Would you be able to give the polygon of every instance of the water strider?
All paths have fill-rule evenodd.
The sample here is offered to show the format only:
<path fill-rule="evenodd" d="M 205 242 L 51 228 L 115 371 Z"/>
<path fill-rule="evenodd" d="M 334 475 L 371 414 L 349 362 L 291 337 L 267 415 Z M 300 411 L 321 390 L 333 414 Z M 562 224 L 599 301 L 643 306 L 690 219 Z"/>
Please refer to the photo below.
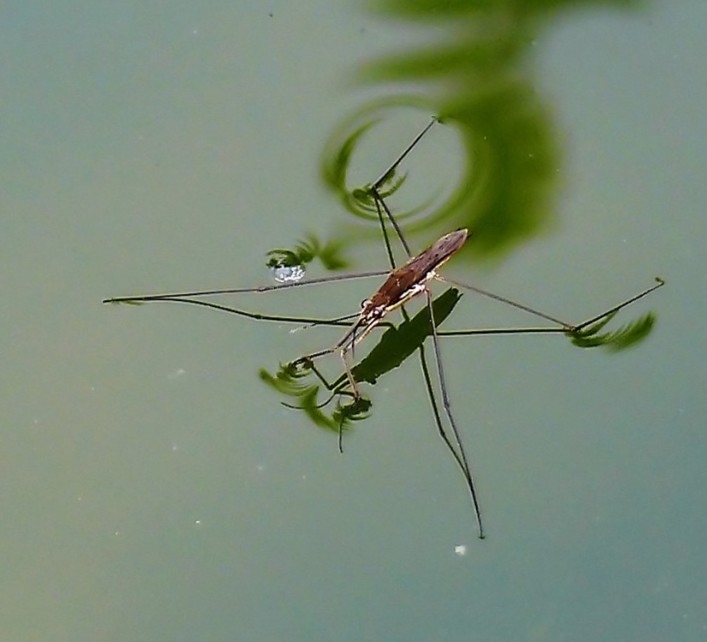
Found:
<path fill-rule="evenodd" d="M 652 286 L 611 308 L 579 324 L 570 324 L 533 308 L 479 288 L 443 277 L 437 271 L 462 248 L 470 235 L 466 229 L 458 229 L 443 236 L 399 267 L 395 266 L 387 227 L 392 226 L 409 257 L 411 252 L 404 236 L 385 200 L 382 187 L 394 174 L 397 167 L 435 122 L 434 119 L 412 142 L 388 169 L 366 192 L 375 206 L 392 269 L 298 281 L 291 280 L 275 285 L 246 288 L 234 288 L 108 298 L 103 303 L 177 302 L 215 309 L 257 320 L 348 326 L 343 336 L 332 346 L 300 357 L 282 367 L 278 375 L 283 382 L 289 377 L 294 382 L 311 370 L 331 392 L 330 398 L 321 404 L 316 401 L 317 388 L 308 403 L 313 410 L 327 404 L 336 396 L 354 399 L 348 406 L 339 405 L 338 426 L 340 450 L 344 422 L 365 416 L 370 404 L 360 393 L 359 384 L 364 381 L 373 383 L 383 374 L 397 366 L 415 350 L 419 351 L 422 370 L 438 433 L 462 473 L 477 521 L 479 537 L 484 539 L 485 533 L 480 506 L 468 459 L 449 399 L 439 343 L 440 337 L 485 334 L 562 333 L 581 348 L 604 345 L 618 349 L 639 340 L 650 331 L 654 318 L 651 314 L 617 331 L 600 334 L 600 330 L 623 308 L 644 297 L 665 283 L 660 279 Z M 382 276 L 386 279 L 362 304 L 359 312 L 335 319 L 302 318 L 258 313 L 220 304 L 203 298 L 215 295 L 270 292 L 297 287 Z M 475 330 L 441 331 L 438 326 L 456 305 L 460 296 L 456 288 L 466 289 L 520 309 L 554 324 L 550 327 L 498 328 Z M 345 374 L 332 384 L 328 383 L 314 366 L 315 359 L 338 351 L 344 365 Z M 358 364 L 350 364 L 356 346 L 376 328 L 383 325 L 387 328 L 378 345 Z M 423 343 L 428 336 L 432 337 L 439 392 L 434 391 Z M 411 319 L 405 311 L 404 304 L 422 293 L 426 296 L 427 308 Z M 429 285 L 434 279 L 455 286 L 433 301 Z M 398 308 L 402 311 L 405 321 L 397 327 L 386 321 L 387 316 Z M 438 393 L 441 399 L 448 430 L 439 410 Z M 385 346 L 396 343 L 397 358 Z M 375 364 L 375 354 L 387 351 Z M 303 396 L 299 387 L 293 395 Z M 268 374 L 271 383 L 277 380 Z"/>
<path fill-rule="evenodd" d="M 427 284 L 432 279 L 438 277 L 436 270 L 443 266 L 455 253 L 459 251 L 466 241 L 468 234 L 465 228 L 445 235 L 419 254 L 400 267 L 391 271 L 385 281 L 371 297 L 363 302 L 358 318 L 340 340 L 332 347 L 303 356 L 293 362 L 296 365 L 339 350 L 354 396 L 361 397 L 348 361 L 347 356 L 387 315 L 400 307 L 417 295 L 428 291 Z"/>

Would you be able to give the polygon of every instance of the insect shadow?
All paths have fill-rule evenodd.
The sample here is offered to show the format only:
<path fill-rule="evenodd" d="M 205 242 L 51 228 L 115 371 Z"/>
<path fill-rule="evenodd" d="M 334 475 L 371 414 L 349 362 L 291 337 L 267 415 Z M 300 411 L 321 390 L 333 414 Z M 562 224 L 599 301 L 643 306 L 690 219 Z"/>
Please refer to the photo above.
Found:
<path fill-rule="evenodd" d="M 438 270 L 460 250 L 470 235 L 467 229 L 459 229 L 443 236 L 417 255 L 413 255 L 403 233 L 386 201 L 402 184 L 405 177 L 397 176 L 398 167 L 437 121 L 433 119 L 374 183 L 354 191 L 363 206 L 376 212 L 391 269 L 295 281 L 264 286 L 116 297 L 105 299 L 103 303 L 143 304 L 149 302 L 170 302 L 201 306 L 260 321 L 347 327 L 343 336 L 333 345 L 283 364 L 274 375 L 262 368 L 260 372 L 261 379 L 292 400 L 283 405 L 304 411 L 315 424 L 338 432 L 339 449 L 343 451 L 342 436 L 352 423 L 369 417 L 372 405 L 370 398 L 361 392 L 361 384 L 374 384 L 384 375 L 399 366 L 414 353 L 418 353 L 425 385 L 438 434 L 462 474 L 476 519 L 479 537 L 484 539 L 485 532 L 479 500 L 469 461 L 450 402 L 440 346 L 443 337 L 514 334 L 562 334 L 580 348 L 605 347 L 610 350 L 620 350 L 637 343 L 649 334 L 655 323 L 655 314 L 648 313 L 614 330 L 604 330 L 619 311 L 664 285 L 660 278 L 651 286 L 612 307 L 577 324 L 569 323 L 534 308 L 483 289 L 442 276 Z M 217 303 L 208 297 L 228 294 L 262 293 L 371 277 L 386 277 L 382 285 L 364 302 L 356 313 L 333 319 L 310 318 L 260 313 Z M 464 289 L 522 310 L 551 324 L 545 326 L 448 330 L 439 329 L 460 301 Z M 318 359 L 332 353 L 340 354 L 344 371 L 335 381 L 328 381 L 316 364 Z M 375 329 L 384 330 L 377 343 L 364 358 L 355 363 L 355 348 Z M 401 266 L 396 266 L 390 236 L 392 230 L 410 259 Z M 404 305 L 417 296 L 425 296 L 426 306 L 411 318 Z M 432 280 L 451 286 L 434 299 L 430 288 Z M 435 377 L 429 364 L 425 343 L 431 338 Z M 401 310 L 403 321 L 396 326 L 387 318 L 395 310 Z M 294 268 L 296 252 L 287 254 L 289 269 Z M 333 403 L 333 410 L 324 412 Z"/>

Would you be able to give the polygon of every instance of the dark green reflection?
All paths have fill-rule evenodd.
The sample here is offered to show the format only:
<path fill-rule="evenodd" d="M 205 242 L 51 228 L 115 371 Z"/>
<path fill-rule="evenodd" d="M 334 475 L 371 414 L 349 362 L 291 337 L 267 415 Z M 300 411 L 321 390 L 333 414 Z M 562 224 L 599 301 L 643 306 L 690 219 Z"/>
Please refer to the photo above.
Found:
<path fill-rule="evenodd" d="M 487 14 L 491 17 L 503 18 L 504 16 L 518 21 L 527 20 L 537 17 L 541 18 L 562 9 L 590 6 L 609 6 L 624 7 L 635 6 L 640 3 L 636 0 L 373 0 L 367 3 L 373 11 L 398 17 L 429 21 L 479 17 L 480 14 Z"/>
<path fill-rule="evenodd" d="M 555 217 L 554 205 L 562 162 L 551 108 L 539 92 L 530 67 L 530 54 L 540 34 L 561 11 L 600 4 L 624 7 L 639 4 L 629 0 L 380 0 L 368 3 L 369 8 L 387 18 L 423 22 L 433 28 L 436 42 L 362 63 L 354 76 L 359 83 L 369 85 L 385 83 L 385 96 L 372 100 L 343 120 L 331 134 L 322 154 L 321 171 L 324 182 L 335 192 L 346 209 L 360 218 L 372 217 L 357 197 L 358 189 L 346 181 L 351 159 L 362 139 L 393 118 L 402 107 L 419 109 L 421 121 L 434 114 L 445 126 L 455 129 L 464 152 L 460 159 L 461 177 L 442 202 L 433 204 L 432 194 L 411 211 L 399 212 L 394 203 L 390 203 L 410 233 L 427 230 L 427 237 L 464 226 L 474 232 L 474 243 L 463 252 L 468 258 L 498 256 L 547 227 Z M 355 232 L 347 229 L 346 240 L 351 243 L 353 233 L 369 239 L 361 225 Z"/>

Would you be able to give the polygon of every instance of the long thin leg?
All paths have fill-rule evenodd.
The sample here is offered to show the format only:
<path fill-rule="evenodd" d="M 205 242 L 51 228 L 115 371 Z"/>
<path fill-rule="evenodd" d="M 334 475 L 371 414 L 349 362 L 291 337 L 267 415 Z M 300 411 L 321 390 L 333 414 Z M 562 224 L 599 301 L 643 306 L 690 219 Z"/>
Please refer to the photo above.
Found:
<path fill-rule="evenodd" d="M 522 310 L 541 318 L 558 324 L 567 329 L 571 329 L 572 325 L 538 310 L 472 285 L 463 283 L 447 277 L 443 277 L 439 275 L 435 275 L 435 279 L 445 283 L 469 290 L 484 296 Z"/>
<path fill-rule="evenodd" d="M 490 328 L 472 329 L 450 330 L 438 330 L 438 337 L 470 336 L 501 335 L 522 334 L 559 334 L 569 332 L 565 327 L 513 327 L 511 328 Z"/>
<path fill-rule="evenodd" d="M 364 339 L 373 328 L 381 324 L 378 320 L 365 326 L 357 337 L 356 333 L 362 326 L 360 317 L 341 338 L 332 346 L 316 352 L 305 355 L 297 359 L 292 363 L 296 364 L 315 359 L 332 353 L 338 350 L 340 354 L 346 373 L 354 395 L 356 399 L 360 399 L 361 395 L 355 380 L 348 358 L 348 354 L 353 351 L 354 346 L 360 341 Z"/>
<path fill-rule="evenodd" d="M 465 467 L 464 462 L 452 443 L 451 442 L 443 425 L 428 365 L 425 354 L 424 346 L 420 346 L 419 351 L 421 358 L 421 366 L 426 387 L 438 433 L 447 449 L 452 455 L 455 461 L 468 483 L 467 474 L 468 472 Z"/>
<path fill-rule="evenodd" d="M 386 171 L 373 183 L 373 189 L 376 190 L 387 180 L 390 175 L 400 164 L 418 143 L 427 132 L 431 129 L 434 124 L 438 122 L 437 118 L 433 117 L 430 122 L 413 140 Z"/>
<path fill-rule="evenodd" d="M 214 295 L 242 293 L 255 293 L 272 291 L 332 282 L 343 281 L 385 276 L 389 274 L 387 270 L 374 271 L 343 275 L 336 275 L 328 277 L 321 277 L 303 281 L 271 285 L 243 288 L 218 289 L 176 293 L 167 293 L 148 295 L 124 296 L 104 299 L 102 303 L 138 302 L 157 301 L 161 300 Z"/>
<path fill-rule="evenodd" d="M 352 325 L 341 319 L 328 319 L 274 315 L 253 312 L 198 299 L 194 299 L 177 297 L 162 297 L 164 298 L 154 299 L 155 302 L 173 302 L 194 305 L 213 309 L 256 320 L 274 322 L 285 323 L 323 325 L 341 327 L 346 327 Z M 382 327 L 391 325 L 386 322 L 381 322 Z"/>
<path fill-rule="evenodd" d="M 391 269 L 395 269 L 396 265 L 388 232 L 383 217 L 381 208 L 382 198 L 374 191 L 374 200 L 377 211 L 377 215 L 384 241 L 389 265 Z M 403 246 L 407 249 L 407 245 L 400 231 L 396 230 Z"/>
<path fill-rule="evenodd" d="M 393 226 L 400 241 L 403 246 L 408 257 L 412 256 L 412 254 L 409 246 L 398 223 L 382 197 L 380 195 L 376 188 L 372 188 L 376 204 L 378 209 L 379 219 L 382 220 L 380 208 L 378 208 L 378 204 L 382 205 L 388 219 Z M 385 229 L 384 222 L 382 224 Z M 395 266 L 393 263 L 393 269 Z"/>
<path fill-rule="evenodd" d="M 383 228 L 383 232 L 388 250 L 392 269 L 395 265 L 387 238 L 387 232 L 381 216 L 380 205 L 384 208 L 388 219 L 394 227 L 399 238 L 408 256 L 412 256 L 409 246 L 395 218 L 380 194 L 379 190 L 382 185 L 425 135 L 431 129 L 433 125 L 439 122 L 437 118 L 433 117 L 430 122 L 425 127 L 410 143 L 398 157 L 378 179 L 374 182 L 371 188 L 378 213 L 379 219 Z"/>
<path fill-rule="evenodd" d="M 434 311 L 432 303 L 432 298 L 428 289 L 426 289 L 427 304 L 429 308 L 435 359 L 444 409 L 453 433 L 456 447 L 454 451 L 458 453 L 458 462 L 465 479 L 477 520 L 480 540 L 485 538 L 480 506 L 478 500 L 469 464 L 457 425 L 453 415 L 447 389 L 446 383 L 434 316 Z"/>
<path fill-rule="evenodd" d="M 541 313 L 539 315 L 559 323 L 559 327 L 498 328 L 443 331 L 439 331 L 438 336 L 458 336 L 504 334 L 541 334 L 576 332 L 581 330 L 619 311 L 665 285 L 665 281 L 656 276 L 656 284 L 625 300 L 603 312 L 575 325 L 564 322 L 557 321 Z M 463 287 L 467 287 L 483 294 L 489 294 L 493 298 L 530 312 L 535 313 L 535 311 L 513 301 L 487 293 L 471 286 L 465 286 L 447 278 L 439 280 Z"/>
<path fill-rule="evenodd" d="M 350 344 L 350 348 L 345 346 L 345 347 L 341 349 L 341 357 L 344 365 L 347 378 L 351 386 L 354 395 L 356 399 L 361 399 L 361 394 L 357 385 L 348 356 L 349 352 L 353 353 L 353 347 L 355 344 L 355 337 Z"/>
<path fill-rule="evenodd" d="M 606 317 L 617 312 L 623 308 L 644 297 L 659 288 L 665 285 L 665 281 L 660 277 L 656 277 L 656 284 L 648 288 L 634 296 L 620 303 L 608 310 L 573 327 L 572 330 L 577 331 L 589 326 Z"/>
<path fill-rule="evenodd" d="M 464 478 L 469 492 L 477 519 L 479 530 L 479 536 L 482 540 L 485 537 L 479 504 L 465 451 L 461 439 L 451 408 L 446 385 L 437 336 L 436 325 L 430 292 L 426 289 L 426 294 L 432 330 L 436 364 L 444 408 L 455 439 L 456 445 L 451 442 L 442 422 L 432 384 L 424 348 L 422 344 L 418 349 L 422 371 L 436 426 L 440 437 L 448 450 L 452 455 Z M 408 256 L 412 255 L 402 231 L 387 204 L 378 191 L 380 185 L 390 173 L 412 149 L 436 121 L 434 119 L 416 138 L 408 147 L 399 158 L 374 185 L 372 189 L 380 223 L 386 244 L 391 267 L 396 268 L 388 239 L 386 227 L 382 217 L 381 206 L 394 228 Z M 407 313 L 402 305 L 402 312 L 407 320 Z"/>

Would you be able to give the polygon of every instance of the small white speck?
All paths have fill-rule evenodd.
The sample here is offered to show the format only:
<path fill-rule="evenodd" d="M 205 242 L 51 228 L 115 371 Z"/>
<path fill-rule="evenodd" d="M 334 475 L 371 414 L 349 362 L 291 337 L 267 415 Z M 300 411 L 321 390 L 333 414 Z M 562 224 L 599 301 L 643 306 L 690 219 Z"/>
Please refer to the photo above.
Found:
<path fill-rule="evenodd" d="M 178 449 L 178 448 L 177 444 L 173 443 L 172 442 L 171 448 L 172 452 L 176 452 Z"/>
<path fill-rule="evenodd" d="M 82 496 L 77 496 L 76 500 L 80 502 L 81 500 L 82 502 Z"/>
<path fill-rule="evenodd" d="M 196 526 L 201 526 L 202 523 L 201 520 L 195 520 L 195 522 L 194 522 Z"/>
<path fill-rule="evenodd" d="M 178 369 L 167 375 L 168 379 L 172 380 L 176 379 L 185 375 L 186 371 L 182 368 L 178 368 Z"/>
<path fill-rule="evenodd" d="M 467 553 L 467 546 L 465 545 L 459 545 L 455 546 L 454 551 L 457 556 L 462 557 L 466 555 Z"/>
<path fill-rule="evenodd" d="M 192 35 L 196 36 L 200 32 L 196 28 L 192 30 Z"/>
<path fill-rule="evenodd" d="M 120 531 L 114 531 L 114 536 L 120 536 L 121 532 L 120 534 Z"/>
<path fill-rule="evenodd" d="M 265 469 L 265 465 L 261 464 L 258 464 L 256 468 L 257 471 L 263 473 Z"/>

